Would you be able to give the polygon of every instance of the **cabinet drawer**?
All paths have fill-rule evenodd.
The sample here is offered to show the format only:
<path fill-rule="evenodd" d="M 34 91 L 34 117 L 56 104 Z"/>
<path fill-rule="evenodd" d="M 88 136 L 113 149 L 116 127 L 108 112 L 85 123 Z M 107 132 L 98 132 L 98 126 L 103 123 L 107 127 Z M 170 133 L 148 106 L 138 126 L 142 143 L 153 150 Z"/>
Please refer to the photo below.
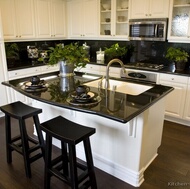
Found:
<path fill-rule="evenodd" d="M 100 71 L 100 66 L 98 65 L 87 64 L 85 68 L 88 69 L 86 70 L 92 69 L 96 71 Z"/>
<path fill-rule="evenodd" d="M 50 73 L 48 72 L 58 71 L 59 70 L 59 66 L 58 65 L 50 66 L 46 65 L 48 66 L 43 66 L 41 67 L 41 71 L 44 73 Z"/>
<path fill-rule="evenodd" d="M 175 82 L 180 83 L 187 84 L 188 80 L 188 77 L 184 76 L 180 76 L 169 74 L 160 74 L 160 81 L 164 81 Z"/>
<path fill-rule="evenodd" d="M 10 80 L 13 79 L 21 78 L 23 77 L 37 75 L 39 72 L 39 75 L 41 71 L 41 67 L 34 67 L 36 68 L 21 69 L 22 70 L 9 71 L 8 74 Z"/>

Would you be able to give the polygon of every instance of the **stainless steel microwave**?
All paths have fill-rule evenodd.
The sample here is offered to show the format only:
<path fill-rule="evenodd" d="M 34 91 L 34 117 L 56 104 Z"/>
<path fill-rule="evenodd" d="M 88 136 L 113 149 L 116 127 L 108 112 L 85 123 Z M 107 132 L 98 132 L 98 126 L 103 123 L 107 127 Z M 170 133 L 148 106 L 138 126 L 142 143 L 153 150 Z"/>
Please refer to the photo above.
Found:
<path fill-rule="evenodd" d="M 129 22 L 129 39 L 132 40 L 140 40 L 157 41 L 164 41 L 166 40 L 167 32 L 167 27 L 168 19 L 166 18 L 162 18 L 160 19 L 130 19 Z"/>

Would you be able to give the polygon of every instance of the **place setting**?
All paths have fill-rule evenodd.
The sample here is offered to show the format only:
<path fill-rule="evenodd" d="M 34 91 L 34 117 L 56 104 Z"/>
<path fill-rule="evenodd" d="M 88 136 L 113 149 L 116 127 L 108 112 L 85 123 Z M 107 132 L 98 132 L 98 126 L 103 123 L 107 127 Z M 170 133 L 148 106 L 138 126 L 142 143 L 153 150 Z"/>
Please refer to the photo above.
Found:
<path fill-rule="evenodd" d="M 101 101 L 101 97 L 99 96 L 98 95 L 98 94 L 91 91 L 90 92 L 90 87 L 84 85 L 80 85 L 76 87 L 76 90 L 71 93 L 70 94 L 68 99 L 67 97 L 67 102 L 70 104 L 80 106 L 92 106 L 96 105 Z"/>

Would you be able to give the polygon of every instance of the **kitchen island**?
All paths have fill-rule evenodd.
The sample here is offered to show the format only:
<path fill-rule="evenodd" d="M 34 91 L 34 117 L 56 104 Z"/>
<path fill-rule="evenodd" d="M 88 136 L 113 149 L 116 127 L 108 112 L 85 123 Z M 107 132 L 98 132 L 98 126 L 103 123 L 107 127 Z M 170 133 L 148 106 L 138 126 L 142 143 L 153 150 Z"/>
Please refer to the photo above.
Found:
<path fill-rule="evenodd" d="M 65 92 L 61 91 L 63 82 L 60 77 L 57 76 L 58 73 L 54 73 L 50 74 L 39 76 L 46 81 L 48 87 L 44 90 L 29 91 L 22 87 L 31 78 L 26 78 L 4 82 L 2 83 L 31 98 L 33 106 L 38 107 L 43 109 L 43 112 L 40 116 L 41 123 L 58 115 L 61 115 L 70 120 L 87 126 L 96 128 L 96 134 L 91 137 L 91 143 L 95 166 L 108 173 L 134 186 L 140 186 L 144 179 L 144 172 L 157 155 L 157 150 L 161 143 L 164 115 L 165 96 L 174 89 L 173 88 L 160 85 L 151 85 L 150 89 L 138 95 L 131 95 L 113 91 L 101 90 L 95 87 L 90 87 L 90 91 L 99 99 L 98 103 L 87 105 L 89 104 L 71 104 L 69 100 L 72 92 Z M 89 77 L 75 77 L 74 80 L 75 85 L 84 84 L 90 80 Z M 80 159 L 84 159 L 84 153 L 80 144 L 77 146 L 77 155 Z M 54 144 L 58 146 L 60 145 L 58 141 L 54 141 Z"/>

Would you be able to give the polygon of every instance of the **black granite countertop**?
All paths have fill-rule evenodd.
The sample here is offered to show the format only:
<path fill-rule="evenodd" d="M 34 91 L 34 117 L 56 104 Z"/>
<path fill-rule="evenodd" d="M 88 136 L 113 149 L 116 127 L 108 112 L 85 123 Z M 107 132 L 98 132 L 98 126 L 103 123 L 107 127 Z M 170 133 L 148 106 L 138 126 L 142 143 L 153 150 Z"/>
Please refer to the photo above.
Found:
<path fill-rule="evenodd" d="M 52 105 L 74 110 L 80 111 L 88 113 L 94 114 L 108 118 L 120 122 L 125 123 L 137 116 L 158 101 L 174 89 L 171 87 L 153 84 L 151 89 L 144 92 L 139 95 L 132 95 L 116 92 L 111 91 L 107 91 L 103 89 L 99 90 L 100 89 L 94 87 L 90 87 L 90 92 L 95 95 L 96 99 L 101 100 L 96 103 L 91 102 L 87 103 L 78 103 L 74 105 L 71 102 L 71 94 L 73 94 L 73 91 L 67 92 L 62 92 L 61 87 L 64 82 L 59 76 L 58 78 L 58 72 L 38 76 L 43 80 L 45 77 L 45 82 L 48 87 L 43 89 L 27 92 L 23 84 L 26 82 L 30 81 L 31 78 L 25 78 L 3 82 L 4 85 L 11 87 L 17 91 L 29 97 Z M 76 76 L 74 78 L 74 86 L 80 85 L 92 80 L 85 76 L 87 75 L 83 75 L 83 77 Z M 46 78 L 50 76 L 54 76 L 49 79 Z M 120 79 L 126 82 L 126 79 Z"/>

